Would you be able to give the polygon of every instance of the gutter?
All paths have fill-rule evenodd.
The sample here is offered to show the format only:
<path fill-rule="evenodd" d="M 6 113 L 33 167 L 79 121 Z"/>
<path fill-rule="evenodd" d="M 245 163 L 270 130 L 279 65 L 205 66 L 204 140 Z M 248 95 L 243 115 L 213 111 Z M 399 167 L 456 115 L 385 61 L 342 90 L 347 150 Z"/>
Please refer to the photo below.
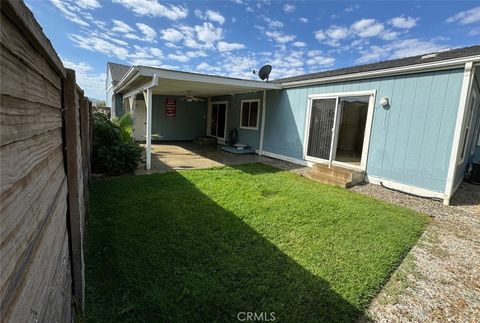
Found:
<path fill-rule="evenodd" d="M 114 87 L 113 89 L 114 93 L 122 92 L 120 91 L 131 81 L 138 76 L 140 71 L 138 67 L 134 66 L 132 66 L 122 78 Z"/>
<path fill-rule="evenodd" d="M 480 62 L 480 55 L 472 56 L 434 62 L 404 66 L 392 68 L 371 71 L 348 74 L 327 77 L 315 78 L 304 80 L 285 82 L 278 82 L 284 88 L 290 88 L 316 84 L 329 83 L 351 80 L 364 79 L 405 74 L 409 74 L 417 72 L 423 72 L 446 69 L 460 68 L 464 68 L 467 62 L 474 62 L 472 63 Z"/>

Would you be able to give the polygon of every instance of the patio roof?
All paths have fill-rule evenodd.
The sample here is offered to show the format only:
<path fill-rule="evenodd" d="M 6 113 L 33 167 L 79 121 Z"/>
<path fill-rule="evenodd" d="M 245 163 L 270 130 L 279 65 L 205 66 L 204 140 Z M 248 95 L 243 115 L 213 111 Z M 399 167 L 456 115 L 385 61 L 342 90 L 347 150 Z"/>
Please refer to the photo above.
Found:
<path fill-rule="evenodd" d="M 195 96 L 207 97 L 267 90 L 276 89 L 281 89 L 280 84 L 250 80 L 194 73 L 170 70 L 144 66 L 132 66 L 119 82 L 114 89 L 115 93 L 123 93 L 123 97 L 127 98 L 148 88 L 152 89 L 152 94 L 160 94 L 174 96 L 182 96 L 186 95 L 188 91 Z M 151 83 L 156 78 L 155 84 Z"/>
<path fill-rule="evenodd" d="M 145 100 L 146 110 L 146 170 L 151 168 L 152 113 L 152 96 L 156 94 L 162 94 L 170 96 L 183 96 L 189 94 L 201 97 L 209 97 L 208 104 L 210 104 L 210 97 L 214 96 L 263 91 L 262 124 L 260 130 L 260 143 L 259 154 L 261 154 L 263 149 L 263 138 L 266 102 L 266 90 L 281 89 L 281 85 L 273 83 L 202 74 L 185 72 L 142 66 L 133 66 L 126 73 L 114 88 L 114 92 L 123 96 L 123 104 L 128 106 L 132 114 L 137 94 L 142 93 Z"/>

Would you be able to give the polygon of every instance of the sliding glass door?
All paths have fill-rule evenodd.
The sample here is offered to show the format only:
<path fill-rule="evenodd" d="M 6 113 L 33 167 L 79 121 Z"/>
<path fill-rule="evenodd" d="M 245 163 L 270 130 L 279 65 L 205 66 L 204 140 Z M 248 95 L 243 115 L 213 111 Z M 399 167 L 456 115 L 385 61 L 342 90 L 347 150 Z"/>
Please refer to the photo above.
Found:
<path fill-rule="evenodd" d="M 228 103 L 222 102 L 214 102 L 211 104 L 210 117 L 210 126 L 209 124 L 210 135 L 219 138 L 225 139 L 227 104 Z"/>
<path fill-rule="evenodd" d="M 322 96 L 310 98 L 308 129 L 306 152 L 307 159 L 314 161 L 324 161 L 342 163 L 357 167 L 361 167 L 364 156 L 365 140 L 369 107 L 371 103 L 372 95 L 337 95 L 339 96 L 320 97 Z"/>

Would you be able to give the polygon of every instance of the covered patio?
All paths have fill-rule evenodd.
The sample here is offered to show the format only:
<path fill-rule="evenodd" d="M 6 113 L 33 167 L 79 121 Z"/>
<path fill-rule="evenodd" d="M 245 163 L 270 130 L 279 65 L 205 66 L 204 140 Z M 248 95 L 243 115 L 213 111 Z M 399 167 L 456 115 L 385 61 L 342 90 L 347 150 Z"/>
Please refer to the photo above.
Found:
<path fill-rule="evenodd" d="M 234 116 L 228 112 L 228 106 L 224 115 L 225 123 L 222 136 L 211 134 L 211 125 L 213 118 L 211 114 L 212 98 L 223 98 L 241 94 L 256 92 L 263 93 L 263 97 L 257 101 L 262 103 L 258 108 L 258 119 L 260 123 L 257 127 L 259 137 L 257 150 L 260 156 L 263 150 L 263 136 L 265 124 L 266 96 L 266 90 L 282 89 L 280 85 L 273 83 L 216 76 L 210 75 L 176 71 L 142 66 L 133 66 L 119 82 L 115 88 L 115 94 L 123 97 L 123 111 L 135 114 L 136 101 L 143 99 L 145 103 L 145 129 L 140 129 L 145 131 L 145 169 L 150 170 L 153 163 L 157 163 L 159 159 L 152 160 L 152 154 L 161 154 L 165 147 L 152 147 L 152 122 L 156 122 L 152 110 L 160 108 L 161 100 L 168 97 L 181 99 L 184 106 L 191 104 L 193 109 L 208 109 L 206 113 L 200 113 L 176 123 L 171 119 L 166 121 L 171 124 L 162 123 L 164 127 L 169 127 L 171 133 L 180 133 L 184 127 L 186 132 L 192 125 L 192 119 L 196 119 L 196 128 L 200 123 L 201 131 L 200 135 L 217 137 L 220 141 L 225 141 L 227 130 L 227 119 Z M 204 104 L 182 99 L 188 94 L 204 99 Z M 215 166 L 201 158 L 192 157 L 197 165 L 206 164 L 210 167 Z M 179 136 L 178 137 L 168 138 L 153 138 L 154 139 L 179 140 L 192 139 Z M 155 126 L 157 133 L 162 125 L 159 121 Z M 162 116 L 161 112 L 157 111 L 157 117 Z M 222 156 L 226 154 L 217 152 L 221 154 L 213 156 Z M 168 160 L 175 165 L 172 158 Z M 154 96 L 158 97 L 155 104 Z M 189 109 L 188 105 L 182 108 Z M 236 156 L 234 158 L 245 158 Z M 179 155 L 183 154 L 178 150 Z"/>
<path fill-rule="evenodd" d="M 235 155 L 218 149 L 216 145 L 202 145 L 191 142 L 170 142 L 161 144 L 151 144 L 151 162 L 150 169 L 146 169 L 145 164 L 141 164 L 135 173 L 138 175 L 143 174 L 162 173 L 174 170 L 195 169 L 200 169 L 251 163 L 259 162 L 259 156 L 254 154 L 244 155 Z"/>

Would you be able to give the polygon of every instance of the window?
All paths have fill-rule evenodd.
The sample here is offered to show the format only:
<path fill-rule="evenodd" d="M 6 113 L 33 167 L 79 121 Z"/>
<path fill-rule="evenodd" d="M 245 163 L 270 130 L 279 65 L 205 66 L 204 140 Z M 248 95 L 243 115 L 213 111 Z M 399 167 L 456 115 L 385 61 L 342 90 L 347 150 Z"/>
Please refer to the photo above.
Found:
<path fill-rule="evenodd" d="M 240 128 L 254 130 L 258 130 L 259 116 L 259 110 L 260 100 L 242 100 L 241 103 L 241 117 Z"/>

